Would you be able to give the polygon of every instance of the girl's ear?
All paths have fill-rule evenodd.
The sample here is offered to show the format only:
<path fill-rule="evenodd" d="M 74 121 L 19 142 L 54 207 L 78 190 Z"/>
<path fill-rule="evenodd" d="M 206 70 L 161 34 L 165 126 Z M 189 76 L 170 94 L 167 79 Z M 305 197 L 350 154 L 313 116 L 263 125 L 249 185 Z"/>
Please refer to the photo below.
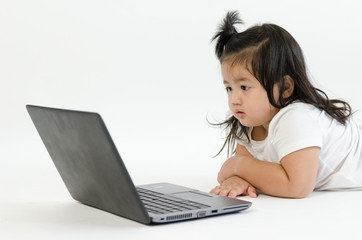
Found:
<path fill-rule="evenodd" d="M 285 99 L 289 98 L 292 94 L 294 90 L 294 80 L 288 75 L 286 75 L 282 78 L 284 78 L 284 83 L 282 97 Z"/>

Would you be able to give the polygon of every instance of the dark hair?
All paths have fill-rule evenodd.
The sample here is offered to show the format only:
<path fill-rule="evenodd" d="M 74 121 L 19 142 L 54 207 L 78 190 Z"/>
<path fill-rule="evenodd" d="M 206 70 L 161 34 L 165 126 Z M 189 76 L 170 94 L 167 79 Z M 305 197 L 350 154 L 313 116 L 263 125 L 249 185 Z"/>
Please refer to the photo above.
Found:
<path fill-rule="evenodd" d="M 234 25 L 243 23 L 237 11 L 228 12 L 212 41 L 217 40 L 216 45 L 215 52 L 221 64 L 229 60 L 231 64 L 246 64 L 251 72 L 266 90 L 268 98 L 272 106 L 278 108 L 282 108 L 297 100 L 301 102 L 307 103 L 325 111 L 333 118 L 344 125 L 351 114 L 351 107 L 347 102 L 335 99 L 329 99 L 327 95 L 321 90 L 312 85 L 307 75 L 305 62 L 301 48 L 294 38 L 283 28 L 274 24 L 265 24 L 253 26 L 242 32 L 238 32 Z M 228 132 L 225 142 L 218 154 L 222 152 L 226 145 L 228 145 L 228 154 L 234 153 L 236 140 L 240 140 L 243 135 L 250 141 L 248 134 L 249 127 L 243 126 L 233 115 L 223 122 L 212 125 L 225 127 Z M 287 98 L 283 98 L 284 84 L 284 77 L 288 75 L 294 80 L 294 89 L 291 95 Z M 280 86 L 279 99 L 274 99 L 273 88 L 276 83 Z"/>

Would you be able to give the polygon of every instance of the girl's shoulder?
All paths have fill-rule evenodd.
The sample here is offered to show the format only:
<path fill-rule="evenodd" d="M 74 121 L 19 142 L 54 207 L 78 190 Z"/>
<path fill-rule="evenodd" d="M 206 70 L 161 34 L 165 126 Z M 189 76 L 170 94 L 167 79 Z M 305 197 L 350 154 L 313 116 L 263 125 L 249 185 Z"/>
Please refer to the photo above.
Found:
<path fill-rule="evenodd" d="M 314 111 L 320 112 L 323 110 L 321 110 L 314 106 L 314 105 L 297 101 L 299 102 L 294 102 L 288 105 L 280 110 L 280 113 L 287 112 L 294 112 L 305 111 L 309 112 Z"/>
<path fill-rule="evenodd" d="M 301 102 L 294 102 L 281 109 L 280 110 L 274 117 L 271 122 L 271 124 L 286 120 L 287 121 L 304 121 L 307 119 L 314 119 L 319 117 L 323 111 L 323 110 L 320 109 L 316 107 L 311 104 L 309 104 Z"/>

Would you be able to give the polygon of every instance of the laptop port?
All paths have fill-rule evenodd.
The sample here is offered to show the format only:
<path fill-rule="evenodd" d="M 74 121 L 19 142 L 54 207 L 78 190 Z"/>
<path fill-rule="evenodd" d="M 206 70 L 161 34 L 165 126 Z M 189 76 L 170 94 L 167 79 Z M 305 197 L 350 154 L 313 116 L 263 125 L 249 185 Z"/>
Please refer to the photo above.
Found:
<path fill-rule="evenodd" d="M 201 211 L 197 213 L 197 215 L 200 219 L 200 217 L 205 217 L 206 215 L 206 211 Z"/>

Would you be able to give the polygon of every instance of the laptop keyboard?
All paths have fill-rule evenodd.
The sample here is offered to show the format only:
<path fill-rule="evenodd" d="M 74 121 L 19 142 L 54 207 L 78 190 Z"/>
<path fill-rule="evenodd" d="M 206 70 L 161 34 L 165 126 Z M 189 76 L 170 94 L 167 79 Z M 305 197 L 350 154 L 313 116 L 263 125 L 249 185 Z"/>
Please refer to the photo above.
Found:
<path fill-rule="evenodd" d="M 199 209 L 209 207 L 208 205 L 202 204 L 195 202 L 174 197 L 165 195 L 164 194 L 148 190 L 138 187 L 137 190 L 141 199 L 143 202 L 147 211 L 151 213 L 157 214 L 161 214 L 178 212 Z"/>

